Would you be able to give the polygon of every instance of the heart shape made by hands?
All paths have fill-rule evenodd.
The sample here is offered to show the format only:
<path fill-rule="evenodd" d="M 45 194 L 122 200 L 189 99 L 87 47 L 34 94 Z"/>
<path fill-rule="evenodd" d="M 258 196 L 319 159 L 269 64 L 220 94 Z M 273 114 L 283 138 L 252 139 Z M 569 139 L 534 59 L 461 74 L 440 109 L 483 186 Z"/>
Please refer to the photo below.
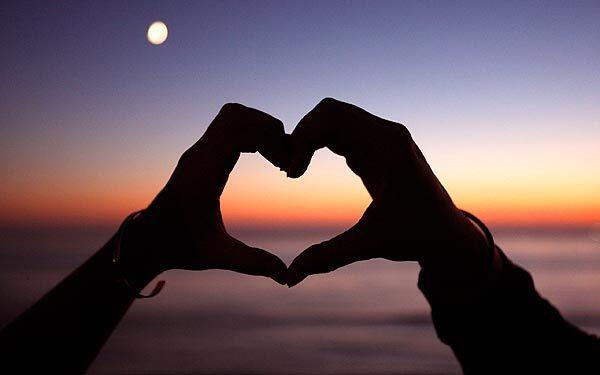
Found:
<path fill-rule="evenodd" d="M 311 274 L 330 272 L 341 267 L 358 261 L 379 258 L 400 261 L 407 260 L 425 262 L 433 256 L 437 259 L 444 259 L 443 247 L 457 240 L 481 244 L 481 236 L 455 206 L 446 191 L 436 177 L 408 131 L 403 125 L 380 118 L 353 105 L 328 98 L 323 100 L 298 123 L 292 134 L 283 138 L 285 156 L 275 165 L 286 171 L 289 178 L 298 178 L 304 174 L 316 150 L 326 147 L 335 153 L 344 157 L 350 170 L 360 177 L 372 200 L 358 222 L 341 234 L 321 243 L 313 245 L 301 252 L 288 267 L 287 286 L 294 286 Z"/>
<path fill-rule="evenodd" d="M 443 249 L 460 246 L 466 249 L 462 254 L 471 260 L 481 257 L 481 234 L 456 207 L 434 174 L 404 125 L 380 118 L 354 105 L 327 98 L 323 100 L 301 120 L 290 135 L 285 134 L 282 122 L 263 112 L 237 104 L 228 104 L 223 107 L 199 141 L 184 153 L 168 183 L 138 220 L 139 233 L 160 232 L 144 247 L 156 250 L 137 255 L 146 260 L 147 269 L 140 269 L 140 283 L 167 269 L 225 269 L 252 275 L 266 276 L 292 287 L 311 274 L 328 272 L 357 261 L 378 258 L 400 261 L 438 262 L 457 258 Z M 221 213 L 220 198 L 229 176 L 242 152 L 258 152 L 275 166 L 285 171 L 290 178 L 298 178 L 304 174 L 315 151 L 325 147 L 344 157 L 348 166 L 362 181 L 372 200 L 357 223 L 344 232 L 326 241 L 311 246 L 300 253 L 288 267 L 276 256 L 264 250 L 249 246 L 227 234 Z"/>

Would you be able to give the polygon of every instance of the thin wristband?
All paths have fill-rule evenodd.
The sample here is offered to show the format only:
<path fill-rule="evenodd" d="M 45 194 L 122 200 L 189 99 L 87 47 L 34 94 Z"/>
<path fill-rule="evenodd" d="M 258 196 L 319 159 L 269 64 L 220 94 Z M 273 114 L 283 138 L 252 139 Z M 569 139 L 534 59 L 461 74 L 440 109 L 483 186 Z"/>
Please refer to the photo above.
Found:
<path fill-rule="evenodd" d="M 477 217 L 471 213 L 465 210 L 459 209 L 463 215 L 464 215 L 470 220 L 477 225 L 484 235 L 488 244 L 489 250 L 491 254 L 491 268 L 493 269 L 495 265 L 496 251 L 496 247 L 493 236 L 491 232 L 483 222 Z"/>
<path fill-rule="evenodd" d="M 127 280 L 120 260 L 121 248 L 125 231 L 129 223 L 141 214 L 142 210 L 131 213 L 131 214 L 126 217 L 117 233 L 117 242 L 113 254 L 112 262 L 126 287 L 128 288 L 137 299 L 151 298 L 160 293 L 166 283 L 164 280 L 160 280 L 155 286 L 153 290 L 147 295 L 143 295 Z"/>

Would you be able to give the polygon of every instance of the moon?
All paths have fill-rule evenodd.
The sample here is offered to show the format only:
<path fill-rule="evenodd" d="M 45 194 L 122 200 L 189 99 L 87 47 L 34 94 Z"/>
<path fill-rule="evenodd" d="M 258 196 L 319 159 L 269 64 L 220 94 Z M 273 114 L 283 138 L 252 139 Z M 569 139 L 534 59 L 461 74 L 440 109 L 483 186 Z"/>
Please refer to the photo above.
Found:
<path fill-rule="evenodd" d="M 147 33 L 147 38 L 150 43 L 154 45 L 159 45 L 165 42 L 168 36 L 168 30 L 166 24 L 161 21 L 154 21 L 149 27 Z"/>

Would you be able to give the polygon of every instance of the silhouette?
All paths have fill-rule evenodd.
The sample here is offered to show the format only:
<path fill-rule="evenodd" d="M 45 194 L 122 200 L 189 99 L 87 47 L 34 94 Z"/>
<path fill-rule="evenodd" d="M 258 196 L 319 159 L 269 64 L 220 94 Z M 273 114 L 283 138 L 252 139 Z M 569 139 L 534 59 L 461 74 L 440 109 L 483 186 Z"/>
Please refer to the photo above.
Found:
<path fill-rule="evenodd" d="M 226 104 L 209 126 L 203 137 L 184 153 L 167 184 L 146 209 L 127 218 L 121 228 L 98 252 L 3 330 L 0 334 L 1 367 L 5 370 L 17 365 L 21 372 L 35 371 L 77 373 L 85 371 L 141 290 L 163 271 L 170 269 L 202 270 L 215 268 L 271 278 L 277 282 L 293 287 L 312 274 L 329 272 L 354 262 L 375 258 L 383 258 L 394 261 L 417 261 L 421 266 L 418 285 L 431 306 L 433 322 L 440 339 L 452 348 L 465 373 L 600 373 L 600 339 L 587 334 L 565 321 L 556 309 L 536 293 L 530 274 L 510 261 L 452 201 L 404 126 L 375 116 L 355 106 L 329 98 L 323 100 L 303 118 L 290 136 L 285 134 L 282 122 L 267 114 L 238 104 Z M 220 211 L 219 199 L 230 173 L 242 152 L 258 152 L 294 179 L 304 174 L 314 152 L 323 146 L 345 157 L 348 165 L 362 180 L 373 200 L 357 224 L 338 236 L 304 250 L 288 267 L 277 257 L 264 250 L 248 246 L 226 233 Z"/>
<path fill-rule="evenodd" d="M 291 159 L 287 174 L 294 179 L 304 173 L 314 152 L 323 146 L 344 157 L 350 169 L 360 177 L 373 200 L 357 224 L 337 237 L 308 248 L 293 261 L 288 270 L 288 285 L 295 285 L 311 274 L 328 272 L 357 261 L 375 258 L 383 258 L 396 261 L 417 260 L 421 266 L 418 285 L 431 306 L 433 322 L 440 340 L 451 347 L 466 374 L 553 373 L 600 373 L 600 339 L 581 331 L 564 320 L 558 311 L 538 294 L 529 273 L 512 263 L 497 246 L 490 253 L 485 237 L 454 204 L 403 125 L 379 118 L 353 105 L 326 98 L 302 119 L 292 133 Z"/>

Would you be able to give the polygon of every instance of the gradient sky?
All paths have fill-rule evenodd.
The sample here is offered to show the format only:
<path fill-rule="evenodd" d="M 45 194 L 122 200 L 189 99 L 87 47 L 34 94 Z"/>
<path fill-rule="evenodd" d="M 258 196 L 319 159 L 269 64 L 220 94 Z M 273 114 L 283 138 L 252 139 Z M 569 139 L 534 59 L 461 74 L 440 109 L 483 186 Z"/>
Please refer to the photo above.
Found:
<path fill-rule="evenodd" d="M 200 136 L 223 103 L 235 101 L 264 110 L 283 120 L 289 133 L 300 118 L 323 97 L 330 96 L 357 104 L 377 115 L 407 124 L 426 157 L 459 206 L 479 214 L 484 219 L 497 224 L 590 225 L 600 219 L 600 2 L 424 2 L 223 2 L 20 2 L 0 5 L 0 47 L 0 224 L 117 224 L 127 212 L 144 207 L 167 180 L 180 154 Z M 348 171 L 342 158 L 321 150 L 304 178 L 292 181 L 257 155 L 242 156 L 222 199 L 225 220 L 232 225 L 305 224 L 346 224 L 357 219 L 370 200 L 359 180 Z M 148 25 L 158 19 L 169 26 L 169 38 L 161 47 L 148 44 L 145 35 Z"/>

